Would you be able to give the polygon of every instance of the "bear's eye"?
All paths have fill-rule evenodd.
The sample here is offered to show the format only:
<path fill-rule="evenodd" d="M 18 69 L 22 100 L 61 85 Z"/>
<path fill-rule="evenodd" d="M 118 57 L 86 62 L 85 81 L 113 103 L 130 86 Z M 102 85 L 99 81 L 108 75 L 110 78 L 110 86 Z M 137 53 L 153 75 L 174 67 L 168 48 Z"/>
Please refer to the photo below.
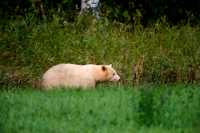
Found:
<path fill-rule="evenodd" d="M 113 76 L 115 76 L 115 73 L 113 73 Z"/>

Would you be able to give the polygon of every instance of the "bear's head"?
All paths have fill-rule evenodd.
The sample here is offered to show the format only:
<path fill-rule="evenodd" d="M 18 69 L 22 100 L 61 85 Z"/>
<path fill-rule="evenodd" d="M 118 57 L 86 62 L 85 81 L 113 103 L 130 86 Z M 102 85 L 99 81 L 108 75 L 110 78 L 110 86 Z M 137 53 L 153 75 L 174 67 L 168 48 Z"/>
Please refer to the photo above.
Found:
<path fill-rule="evenodd" d="M 103 80 L 106 81 L 119 81 L 120 79 L 120 77 L 117 73 L 113 68 L 111 64 L 109 65 L 102 65 L 101 67 L 103 74 L 104 72 L 104 76 Z"/>

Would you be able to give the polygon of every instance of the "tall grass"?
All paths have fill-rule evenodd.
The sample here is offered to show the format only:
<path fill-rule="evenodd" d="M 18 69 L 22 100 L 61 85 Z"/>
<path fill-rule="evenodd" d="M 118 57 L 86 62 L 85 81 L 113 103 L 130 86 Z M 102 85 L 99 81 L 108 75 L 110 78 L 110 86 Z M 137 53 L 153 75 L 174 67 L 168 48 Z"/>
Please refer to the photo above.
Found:
<path fill-rule="evenodd" d="M 151 26 L 144 28 L 138 24 L 133 27 L 131 26 L 115 22 L 111 23 L 103 18 L 97 22 L 89 16 L 84 16 L 79 18 L 72 23 L 65 22 L 60 24 L 60 17 L 54 16 L 53 21 L 40 23 L 36 21 L 34 17 L 30 14 L 23 18 L 13 20 L 1 21 L 1 26 L 0 51 L 1 49 L 0 58 L 1 62 L 0 69 L 1 84 L 22 84 L 33 83 L 34 80 L 39 79 L 42 73 L 50 66 L 60 63 L 71 63 L 86 64 L 90 63 L 101 64 L 112 64 L 119 72 L 122 78 L 122 83 L 131 83 L 136 81 L 136 83 L 145 82 L 155 82 L 159 83 L 172 82 L 199 81 L 200 77 L 200 70 L 199 66 L 200 62 L 200 32 L 198 27 L 192 27 L 189 25 L 169 26 L 166 22 L 160 21 Z"/>
<path fill-rule="evenodd" d="M 199 86 L 190 85 L 162 86 L 151 86 L 140 86 L 140 88 L 133 88 L 129 86 L 98 86 L 96 90 L 83 91 L 73 90 L 64 90 L 60 89 L 46 92 L 34 90 L 27 88 L 7 88 L 8 90 L 1 91 L 0 96 L 0 131 L 5 132 L 52 132 L 113 132 L 126 133 L 130 132 L 147 133 L 181 133 L 185 132 L 190 133 L 198 133 L 200 124 L 199 120 L 200 118 L 200 95 Z"/>

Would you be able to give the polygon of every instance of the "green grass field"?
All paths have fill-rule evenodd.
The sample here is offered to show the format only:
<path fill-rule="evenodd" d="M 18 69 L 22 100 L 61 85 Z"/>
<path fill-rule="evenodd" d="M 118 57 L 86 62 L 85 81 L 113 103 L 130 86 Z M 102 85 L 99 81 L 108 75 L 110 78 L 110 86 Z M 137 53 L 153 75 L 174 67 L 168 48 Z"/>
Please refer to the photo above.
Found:
<path fill-rule="evenodd" d="M 199 26 L 185 25 L 177 25 L 171 26 L 164 20 L 159 20 L 155 23 L 147 27 L 137 24 L 133 26 L 124 24 L 117 22 L 109 22 L 107 18 L 95 21 L 89 16 L 78 17 L 74 22 L 68 22 L 61 24 L 59 15 L 54 15 L 51 21 L 40 22 L 31 13 L 22 18 L 15 18 L 8 20 L 0 19 L 0 125 L 0 133 L 27 133 L 31 132 L 36 133 L 50 132 L 55 133 L 140 133 L 199 133 L 200 129 L 200 86 L 196 84 L 200 83 L 200 30 Z M 77 90 L 66 90 L 60 89 L 52 91 L 43 91 L 28 87 L 21 87 L 23 86 L 37 86 L 38 82 L 44 72 L 50 67 L 60 63 L 91 64 L 112 64 L 119 74 L 121 78 L 121 82 L 114 85 L 106 84 L 98 86 L 96 90 L 89 90 L 85 91 Z M 136 83 L 142 84 L 155 84 L 135 87 L 129 85 Z M 1 87 L 2 86 L 20 86 L 20 87 Z M 176 83 L 180 85 L 168 85 L 172 83 Z M 194 84 L 183 85 L 189 82 Z M 156 84 L 167 84 L 165 85 L 154 85 Z M 135 73 L 139 73 L 137 77 Z"/>
<path fill-rule="evenodd" d="M 162 85 L 158 86 L 152 85 L 148 85 L 137 87 L 113 86 L 106 86 L 102 85 L 93 90 L 82 91 L 80 90 L 68 90 L 60 89 L 52 91 L 44 91 L 32 89 L 27 87 L 19 88 L 1 88 L 0 97 L 0 133 L 28 133 L 30 132 L 37 133 L 47 132 L 52 133 L 131 133 L 198 133 L 200 130 L 200 86 L 196 85 L 167 85 L 169 86 Z"/>

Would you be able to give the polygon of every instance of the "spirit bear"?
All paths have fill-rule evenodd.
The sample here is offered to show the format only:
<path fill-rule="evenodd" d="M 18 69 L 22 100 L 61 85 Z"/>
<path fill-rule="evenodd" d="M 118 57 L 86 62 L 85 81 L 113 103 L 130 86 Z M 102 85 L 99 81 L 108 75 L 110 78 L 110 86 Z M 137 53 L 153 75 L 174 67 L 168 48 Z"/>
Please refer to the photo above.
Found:
<path fill-rule="evenodd" d="M 89 64 L 85 65 L 69 64 L 59 64 L 52 67 L 44 73 L 44 74 L 42 78 L 42 85 L 44 89 L 48 89 L 61 86 L 64 87 L 74 87 L 78 88 L 79 87 L 84 88 L 95 87 L 95 86 L 97 82 L 110 81 L 117 81 L 121 78 L 120 77 L 117 73 L 112 67 L 112 65 L 99 65 Z"/>

